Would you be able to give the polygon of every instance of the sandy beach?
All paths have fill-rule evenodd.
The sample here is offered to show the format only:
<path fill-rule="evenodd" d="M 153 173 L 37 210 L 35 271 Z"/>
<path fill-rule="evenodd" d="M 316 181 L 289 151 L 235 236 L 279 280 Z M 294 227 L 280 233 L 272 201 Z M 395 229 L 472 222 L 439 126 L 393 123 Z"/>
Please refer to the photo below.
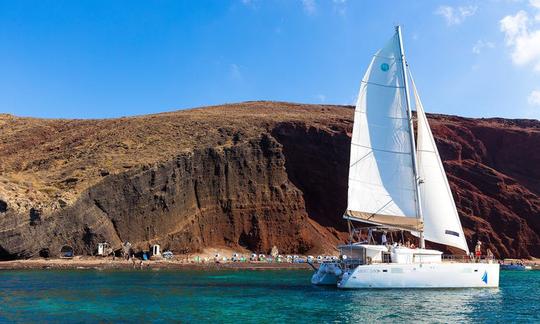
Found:
<path fill-rule="evenodd" d="M 134 269 L 152 269 L 157 270 L 161 269 L 180 270 L 232 270 L 236 269 L 253 270 L 282 270 L 286 269 L 309 270 L 313 269 L 308 263 L 269 262 L 258 261 L 236 262 L 229 261 L 223 262 L 216 262 L 212 261 L 202 262 L 195 262 L 187 258 L 176 258 L 172 260 L 148 260 L 142 261 L 138 259 L 130 260 L 126 260 L 122 258 L 82 256 L 78 256 L 71 259 L 52 258 L 48 259 L 41 258 L 35 259 L 4 261 L 0 262 L 0 270 L 44 269 L 89 269 L 102 270 L 123 269 L 127 270 Z M 532 260 L 523 260 L 524 264 L 532 266 L 532 270 L 540 270 L 540 262 L 536 259 Z"/>
<path fill-rule="evenodd" d="M 224 262 L 218 263 L 211 261 L 209 262 L 199 263 L 183 260 L 155 260 L 142 261 L 137 259 L 133 261 L 117 258 L 114 260 L 111 258 L 89 257 L 76 257 L 72 259 L 36 259 L 5 261 L 0 262 L 0 270 L 42 269 L 94 269 L 98 270 L 121 269 L 156 269 L 199 270 L 243 269 L 256 270 L 303 269 L 308 270 L 312 269 L 307 263 L 278 263 L 256 262 Z"/>

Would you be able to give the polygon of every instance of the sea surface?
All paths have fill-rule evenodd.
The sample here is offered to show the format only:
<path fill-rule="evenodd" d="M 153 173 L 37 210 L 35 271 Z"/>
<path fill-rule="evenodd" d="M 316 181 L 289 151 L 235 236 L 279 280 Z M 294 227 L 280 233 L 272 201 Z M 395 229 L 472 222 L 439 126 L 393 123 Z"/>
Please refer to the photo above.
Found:
<path fill-rule="evenodd" d="M 128 271 L 69 270 L 64 271 L 42 270 L 14 271 L 0 271 L 0 322 L 186 322 L 270 323 L 277 322 L 326 322 L 425 322 L 429 323 L 446 322 L 540 322 L 540 271 L 516 272 L 502 271 L 499 289 L 381 290 L 343 290 L 315 287 L 310 284 L 311 271 L 274 270 L 266 271 L 241 270 L 201 271 L 160 271 L 150 270 Z"/>

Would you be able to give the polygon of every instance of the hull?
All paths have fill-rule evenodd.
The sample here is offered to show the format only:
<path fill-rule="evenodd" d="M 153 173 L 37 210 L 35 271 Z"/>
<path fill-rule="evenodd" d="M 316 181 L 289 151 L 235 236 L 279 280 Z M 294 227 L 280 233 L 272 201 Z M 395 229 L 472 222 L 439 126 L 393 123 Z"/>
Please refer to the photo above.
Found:
<path fill-rule="evenodd" d="M 391 264 L 375 264 L 358 266 L 353 270 L 345 271 L 337 284 L 338 288 L 346 289 L 363 288 L 475 288 L 498 287 L 499 283 L 499 264 L 475 263 L 435 263 L 413 264 Z"/>
<path fill-rule="evenodd" d="M 312 284 L 316 285 L 325 286 L 336 286 L 340 277 L 342 273 L 341 269 L 337 263 L 324 263 L 319 266 L 318 270 L 314 273 L 311 279 Z"/>

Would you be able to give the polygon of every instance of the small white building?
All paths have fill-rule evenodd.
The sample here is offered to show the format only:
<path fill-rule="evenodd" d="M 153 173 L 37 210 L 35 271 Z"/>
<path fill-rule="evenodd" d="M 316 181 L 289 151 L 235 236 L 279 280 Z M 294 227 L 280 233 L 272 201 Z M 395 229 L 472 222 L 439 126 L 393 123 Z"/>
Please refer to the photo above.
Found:
<path fill-rule="evenodd" d="M 152 256 L 161 256 L 161 252 L 160 245 L 158 244 L 154 244 L 152 247 Z"/>
<path fill-rule="evenodd" d="M 113 251 L 109 243 L 105 242 L 101 242 L 103 243 L 98 243 L 97 251 L 97 255 L 100 256 L 108 256 L 112 254 L 113 252 Z"/>

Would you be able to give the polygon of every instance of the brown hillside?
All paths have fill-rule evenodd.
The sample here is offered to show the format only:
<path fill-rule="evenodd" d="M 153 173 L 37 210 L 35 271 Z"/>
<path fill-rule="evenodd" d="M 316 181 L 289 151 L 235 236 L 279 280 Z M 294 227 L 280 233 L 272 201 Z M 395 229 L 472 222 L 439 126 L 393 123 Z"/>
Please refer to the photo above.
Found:
<path fill-rule="evenodd" d="M 122 241 L 129 241 L 142 249 L 154 241 L 174 251 L 193 251 L 203 247 L 218 246 L 242 247 L 266 252 L 275 244 L 284 252 L 315 252 L 329 250 L 344 237 L 345 225 L 341 218 L 346 202 L 348 155 L 353 112 L 351 107 L 264 102 L 249 102 L 137 117 L 100 120 L 71 120 L 23 118 L 0 114 L 0 257 L 5 259 L 57 253 L 63 244 L 73 245 L 77 253 L 92 253 L 99 241 L 108 241 L 118 247 Z M 429 117 L 449 176 L 469 243 L 480 237 L 502 256 L 539 256 L 540 237 L 540 122 L 528 120 L 474 119 L 438 115 Z"/>

